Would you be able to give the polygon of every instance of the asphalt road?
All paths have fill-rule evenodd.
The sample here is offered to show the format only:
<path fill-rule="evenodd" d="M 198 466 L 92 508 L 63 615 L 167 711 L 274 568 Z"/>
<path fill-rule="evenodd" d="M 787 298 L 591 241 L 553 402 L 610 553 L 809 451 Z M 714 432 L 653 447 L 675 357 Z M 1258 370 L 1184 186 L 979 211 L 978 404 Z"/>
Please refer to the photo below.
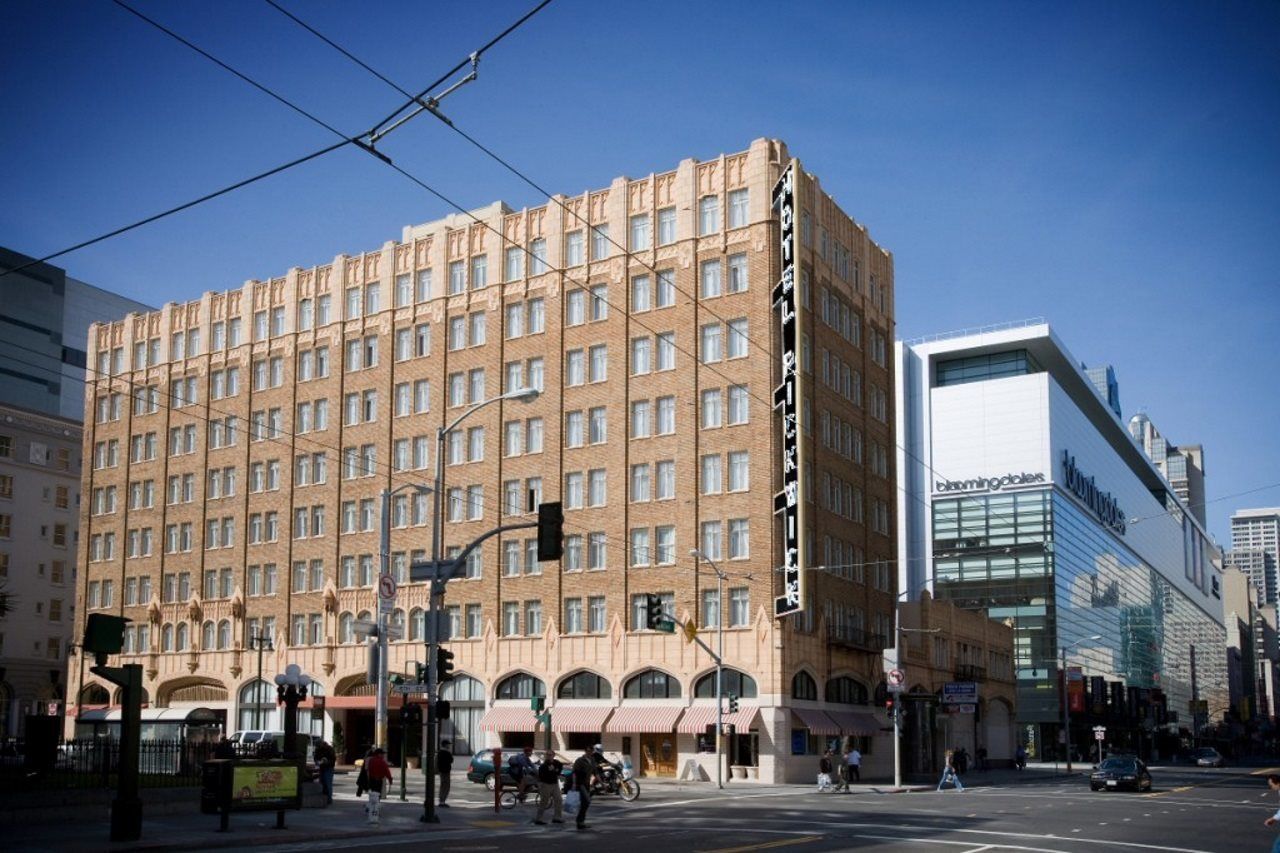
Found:
<path fill-rule="evenodd" d="M 563 828 L 531 826 L 532 807 L 524 806 L 497 814 L 486 808 L 483 789 L 473 785 L 458 786 L 445 825 L 465 817 L 465 827 L 431 831 L 432 850 L 455 851 L 588 849 L 606 845 L 620 851 L 735 853 L 791 848 L 800 853 L 835 850 L 982 853 L 1005 851 L 1118 851 L 1122 853 L 1216 851 L 1240 853 L 1269 850 L 1278 832 L 1261 824 L 1280 804 L 1280 797 L 1268 791 L 1264 771 L 1236 769 L 1155 768 L 1153 772 L 1155 787 L 1151 793 L 1090 792 L 1086 778 L 1015 778 L 987 786 L 975 775 L 965 792 L 942 792 L 823 794 L 795 787 L 735 790 L 718 795 L 712 790 L 650 785 L 635 804 L 600 798 L 591 807 L 588 832 L 575 832 L 571 817 Z M 381 835 L 374 829 L 359 847 L 393 850 L 422 849 L 423 835 Z M 352 846 L 350 841 L 328 843 L 320 836 L 304 847 L 285 845 L 260 849 L 312 851 Z"/>

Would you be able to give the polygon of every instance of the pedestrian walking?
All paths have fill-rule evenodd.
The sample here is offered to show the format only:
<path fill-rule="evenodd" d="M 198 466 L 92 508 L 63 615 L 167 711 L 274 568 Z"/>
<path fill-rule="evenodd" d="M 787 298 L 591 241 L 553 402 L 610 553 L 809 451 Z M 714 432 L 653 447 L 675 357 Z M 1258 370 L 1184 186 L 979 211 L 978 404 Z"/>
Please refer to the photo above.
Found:
<path fill-rule="evenodd" d="M 984 747 L 979 747 L 976 752 L 977 764 L 977 770 L 984 772 L 988 769 L 988 750 Z"/>
<path fill-rule="evenodd" d="M 1267 782 L 1270 790 L 1280 792 L 1280 774 L 1268 774 Z M 1268 827 L 1275 826 L 1280 820 L 1280 808 L 1264 821 L 1264 825 Z M 1280 853 L 1280 835 L 1277 835 L 1274 841 L 1271 849 L 1273 853 Z"/>
<path fill-rule="evenodd" d="M 957 792 L 963 792 L 964 788 L 955 765 L 955 753 L 951 750 L 947 750 L 945 754 L 945 764 L 942 776 L 937 787 L 939 793 L 942 789 L 943 785 L 950 781 Z"/>
<path fill-rule="evenodd" d="M 367 773 L 368 785 L 368 802 L 366 806 L 367 820 L 369 824 L 378 824 L 380 815 L 380 799 L 393 778 L 390 767 L 385 757 L 385 750 L 380 747 L 375 747 L 370 756 L 365 762 L 364 769 Z"/>
<path fill-rule="evenodd" d="M 539 790 L 537 811 L 533 823 L 539 825 L 546 825 L 543 816 L 548 808 L 553 808 L 552 823 L 563 824 L 563 797 L 560 785 L 563 765 L 556 757 L 553 750 L 548 750 L 538 768 L 536 774 Z"/>
<path fill-rule="evenodd" d="M 817 779 L 818 789 L 819 793 L 832 790 L 832 784 L 831 775 L 833 768 L 831 757 L 831 751 L 827 750 L 823 754 L 819 761 L 819 770 Z"/>
<path fill-rule="evenodd" d="M 538 785 L 535 766 L 532 757 L 532 746 L 525 746 L 521 752 L 513 754 L 508 761 L 509 772 L 517 785 L 517 800 L 524 803 L 528 789 L 537 789 Z"/>
<path fill-rule="evenodd" d="M 860 782 L 860 766 L 862 758 L 860 751 L 855 746 L 850 748 L 846 756 L 846 762 L 847 772 L 851 781 L 855 780 Z"/>
<path fill-rule="evenodd" d="M 326 741 L 321 739 L 314 748 L 313 756 L 318 768 L 320 784 L 328 805 L 333 803 L 333 781 L 336 762 L 336 750 Z"/>
<path fill-rule="evenodd" d="M 454 761 L 450 740 L 442 740 L 437 751 L 438 795 L 438 807 L 449 807 L 447 800 L 451 785 L 451 772 Z"/>
<path fill-rule="evenodd" d="M 589 828 L 585 821 L 591 798 L 591 792 L 592 784 L 596 776 L 596 763 L 593 758 L 593 750 L 587 749 L 574 762 L 572 768 L 574 789 L 578 794 L 579 802 L 576 815 L 576 828 L 581 831 Z"/>
<path fill-rule="evenodd" d="M 956 772 L 960 775 L 967 773 L 968 767 L 968 754 L 966 748 L 962 747 L 955 751 L 954 760 Z"/>
<path fill-rule="evenodd" d="M 1024 744 L 1020 743 L 1015 752 L 1015 766 L 1019 771 L 1024 770 L 1027 762 L 1027 751 Z"/>

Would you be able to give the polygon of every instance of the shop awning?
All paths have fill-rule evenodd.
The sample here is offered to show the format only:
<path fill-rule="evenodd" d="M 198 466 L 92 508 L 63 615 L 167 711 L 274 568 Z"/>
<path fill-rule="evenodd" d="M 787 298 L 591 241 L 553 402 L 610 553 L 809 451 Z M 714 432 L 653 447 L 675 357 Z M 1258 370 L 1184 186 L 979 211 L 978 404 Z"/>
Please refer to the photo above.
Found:
<path fill-rule="evenodd" d="M 493 731 L 532 732 L 537 729 L 537 722 L 533 712 L 530 707 L 508 707 L 493 707 L 480 719 L 479 728 L 483 731 Z"/>
<path fill-rule="evenodd" d="M 685 709 L 681 706 L 659 705 L 624 705 L 616 710 L 608 721 L 607 731 L 621 733 L 666 733 L 672 731 L 678 718 Z"/>
<path fill-rule="evenodd" d="M 552 728 L 556 731 L 574 733 L 582 733 L 603 732 L 605 722 L 615 709 L 611 706 L 590 706 L 567 704 L 562 703 L 551 707 Z"/>
<path fill-rule="evenodd" d="M 839 728 L 842 733 L 847 736 L 871 736 L 879 734 L 883 725 L 875 716 L 869 713 L 832 710 L 827 710 L 826 713 Z"/>
<path fill-rule="evenodd" d="M 689 708 L 680 722 L 678 731 L 682 733 L 698 734 L 703 732 L 706 726 L 716 724 L 716 705 L 696 705 Z M 750 726 L 758 710 L 756 706 L 741 706 L 736 713 L 723 715 L 723 722 L 727 725 L 731 724 L 744 733 Z"/>
<path fill-rule="evenodd" d="M 801 726 L 808 729 L 811 734 L 819 736 L 829 736 L 838 735 L 842 732 L 839 724 L 832 720 L 830 716 L 822 711 L 814 709 L 792 708 L 792 714 L 799 722 Z"/>

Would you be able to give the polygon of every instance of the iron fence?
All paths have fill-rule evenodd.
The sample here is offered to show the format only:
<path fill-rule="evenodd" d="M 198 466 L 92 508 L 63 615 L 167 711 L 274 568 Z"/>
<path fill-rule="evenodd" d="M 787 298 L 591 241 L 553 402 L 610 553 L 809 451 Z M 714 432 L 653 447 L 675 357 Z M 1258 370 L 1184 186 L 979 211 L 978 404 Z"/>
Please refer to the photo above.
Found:
<path fill-rule="evenodd" d="M 0 791 L 42 789 L 113 788 L 118 778 L 120 755 L 119 740 L 89 737 L 36 746 L 20 738 L 0 740 Z M 185 787 L 200 785 L 201 765 L 214 756 L 217 744 L 205 741 L 148 740 L 139 744 L 140 784 L 144 787 Z"/>

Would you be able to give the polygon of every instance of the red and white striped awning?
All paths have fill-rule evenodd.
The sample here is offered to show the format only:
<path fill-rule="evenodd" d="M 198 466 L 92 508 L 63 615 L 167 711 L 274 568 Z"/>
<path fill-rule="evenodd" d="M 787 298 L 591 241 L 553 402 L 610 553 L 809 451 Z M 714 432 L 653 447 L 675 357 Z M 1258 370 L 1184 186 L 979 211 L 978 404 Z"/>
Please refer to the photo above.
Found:
<path fill-rule="evenodd" d="M 608 721 L 607 731 L 622 733 L 667 733 L 672 731 L 678 718 L 685 709 L 681 706 L 661 705 L 624 705 L 616 710 Z"/>
<path fill-rule="evenodd" d="M 682 733 L 698 734 L 703 732 L 708 725 L 714 725 L 716 721 L 716 705 L 696 705 L 689 708 L 680 722 L 678 731 Z M 757 712 L 757 708 L 753 706 L 741 706 L 736 713 L 723 715 L 723 723 L 727 725 L 732 724 L 739 730 L 745 732 L 749 727 Z"/>
<path fill-rule="evenodd" d="M 521 707 L 494 707 L 489 710 L 480 721 L 479 728 L 483 731 L 493 731 L 532 732 L 537 729 L 537 721 L 531 708 L 527 706 Z"/>
<path fill-rule="evenodd" d="M 802 726 L 808 729 L 811 734 L 821 736 L 839 735 L 841 731 L 840 726 L 826 713 L 820 710 L 800 708 L 791 708 L 792 713 Z"/>
<path fill-rule="evenodd" d="M 882 725 L 876 717 L 869 713 L 851 712 L 847 711 L 827 710 L 826 713 L 839 728 L 842 733 L 848 736 L 872 736 L 880 733 Z"/>
<path fill-rule="evenodd" d="M 605 722 L 615 709 L 611 706 L 581 705 L 559 703 L 551 708 L 552 726 L 555 731 L 575 733 L 584 733 L 603 732 Z"/>

